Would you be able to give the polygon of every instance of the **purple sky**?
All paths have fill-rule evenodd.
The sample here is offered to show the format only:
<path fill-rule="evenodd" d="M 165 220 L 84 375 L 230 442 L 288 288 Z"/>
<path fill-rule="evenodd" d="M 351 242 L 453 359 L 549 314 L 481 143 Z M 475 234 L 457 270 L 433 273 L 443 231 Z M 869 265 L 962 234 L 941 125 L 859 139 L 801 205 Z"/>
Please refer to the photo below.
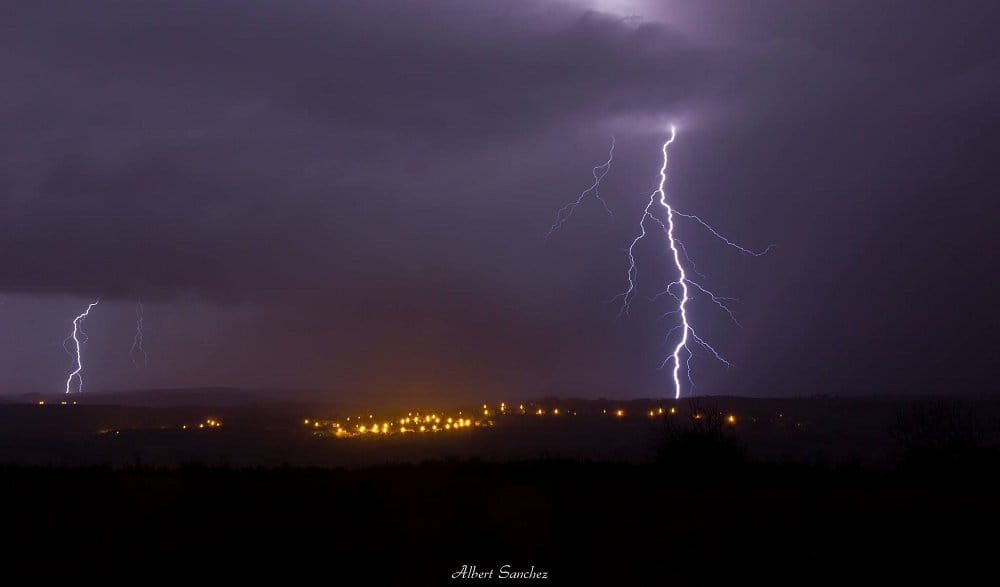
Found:
<path fill-rule="evenodd" d="M 704 302 L 692 309 L 700 328 L 735 365 L 728 371 L 704 357 L 694 359 L 695 394 L 759 395 L 993 392 L 997 193 L 996 158 L 1000 84 L 996 2 L 740 1 L 477 2 L 458 0 L 49 2 L 4 1 L 0 48 L 0 394 L 60 391 L 71 363 L 60 346 L 73 318 L 91 298 L 102 298 L 87 323 L 86 390 L 218 385 L 326 389 L 332 399 L 380 393 L 432 393 L 464 398 L 570 395 L 617 397 L 669 395 L 668 374 L 655 368 L 665 354 L 666 302 L 638 302 L 626 320 L 608 300 L 625 288 L 625 250 L 659 169 L 659 148 L 673 122 L 680 128 L 671 156 L 669 199 L 752 248 L 778 247 L 763 259 L 739 256 L 686 223 L 677 228 L 710 286 L 738 298 L 739 329 Z M 560 232 L 544 239 L 556 211 L 589 183 L 591 167 L 604 160 L 611 135 L 617 138 L 616 161 L 602 189 L 615 218 L 589 200 Z M 651 242 L 641 258 L 642 295 L 653 295 L 668 278 L 666 257 Z M 129 359 L 135 299 L 145 302 L 148 367 L 136 370 Z"/>

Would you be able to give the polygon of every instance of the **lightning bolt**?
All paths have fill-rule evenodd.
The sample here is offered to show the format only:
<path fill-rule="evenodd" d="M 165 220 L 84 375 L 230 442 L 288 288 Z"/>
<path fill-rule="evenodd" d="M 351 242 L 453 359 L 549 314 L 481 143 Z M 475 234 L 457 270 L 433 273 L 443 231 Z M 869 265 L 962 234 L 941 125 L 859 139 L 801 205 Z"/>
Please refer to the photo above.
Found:
<path fill-rule="evenodd" d="M 673 360 L 672 374 L 676 399 L 680 397 L 681 389 L 679 374 L 681 366 L 680 359 L 680 352 L 687 349 L 688 340 L 692 332 L 687 313 L 687 305 L 689 294 L 686 272 L 680 259 L 681 248 L 674 236 L 674 212 L 666 198 L 665 186 L 668 161 L 668 150 L 676 136 L 676 129 L 672 125 L 670 138 L 662 145 L 662 163 L 659 174 L 660 180 L 657 189 L 651 194 L 640 221 L 640 233 L 633 240 L 628 249 L 629 266 L 627 273 L 628 284 L 623 296 L 622 312 L 628 313 L 631 302 L 635 295 L 638 272 L 635 256 L 635 249 L 639 242 L 647 236 L 646 220 L 649 219 L 665 230 L 678 276 L 675 282 L 680 290 L 680 294 L 673 293 L 668 286 L 666 291 L 678 301 L 678 313 L 681 323 L 679 327 L 681 334 L 671 354 L 660 366 L 665 366 L 668 361 Z M 666 210 L 667 218 L 666 225 L 651 212 L 657 202 Z"/>
<path fill-rule="evenodd" d="M 756 257 L 762 256 L 772 249 L 773 244 L 761 251 L 755 251 L 736 243 L 696 215 L 680 212 L 671 206 L 666 195 L 666 185 L 669 148 L 676 138 L 676 128 L 671 126 L 670 137 L 662 146 L 662 163 L 659 173 L 659 185 L 650 195 L 639 224 L 639 233 L 631 242 L 627 251 L 628 263 L 626 290 L 618 296 L 622 298 L 621 314 L 628 314 L 637 291 L 638 270 L 636 258 L 636 247 L 648 235 L 647 224 L 651 223 L 665 234 L 677 276 L 664 290 L 652 298 L 653 301 L 667 294 L 677 302 L 677 307 L 660 317 L 678 316 L 680 323 L 668 330 L 667 341 L 675 332 L 680 331 L 680 338 L 674 343 L 672 351 L 661 363 L 661 369 L 672 363 L 671 373 L 675 398 L 680 398 L 682 390 L 681 379 L 682 358 L 688 381 L 693 385 L 691 374 L 691 361 L 694 356 L 693 346 L 700 348 L 727 367 L 732 367 L 731 363 L 694 330 L 689 320 L 688 304 L 691 300 L 692 290 L 696 290 L 725 312 L 734 323 L 739 326 L 734 312 L 728 304 L 736 299 L 717 295 L 699 283 L 690 279 L 682 261 L 682 256 L 690 266 L 692 272 L 702 278 L 683 243 L 675 235 L 675 217 L 693 220 L 727 245 L 745 254 Z M 653 212 L 665 211 L 665 221 Z"/>
<path fill-rule="evenodd" d="M 628 315 L 638 290 L 638 266 L 636 258 L 636 248 L 654 229 L 658 229 L 665 235 L 677 277 L 662 291 L 649 299 L 653 301 L 667 295 L 677 302 L 677 307 L 661 315 L 661 319 L 673 316 L 679 317 L 679 323 L 668 329 L 664 345 L 679 331 L 680 335 L 673 345 L 672 351 L 660 364 L 661 369 L 672 363 L 671 373 L 675 398 L 679 398 L 682 392 L 681 377 L 682 362 L 685 369 L 685 375 L 692 387 L 691 362 L 695 355 L 694 348 L 700 349 L 728 368 L 733 365 L 694 330 L 689 320 L 688 305 L 694 292 L 706 298 L 725 313 L 734 324 L 741 326 L 730 304 L 735 298 L 718 295 L 690 277 L 682 259 L 687 263 L 691 272 L 703 280 L 707 278 L 698 270 L 685 245 L 676 235 L 675 217 L 692 220 L 728 246 L 744 254 L 757 257 L 767 254 L 774 246 L 770 245 L 760 251 L 752 250 L 735 242 L 696 215 L 682 212 L 672 207 L 667 198 L 666 187 L 669 148 L 676 138 L 676 128 L 671 125 L 669 138 L 662 146 L 662 164 L 660 168 L 658 186 L 650 195 L 639 222 L 639 234 L 632 240 L 627 249 L 628 265 L 626 290 L 613 298 L 622 300 L 620 315 Z M 599 192 L 601 182 L 611 168 L 615 144 L 613 136 L 607 162 L 593 168 L 594 182 L 573 201 L 560 208 L 547 236 L 552 234 L 566 223 L 588 194 L 593 193 L 611 216 L 611 211 Z"/>
<path fill-rule="evenodd" d="M 614 215 L 607 203 L 600 194 L 599 190 L 601 182 L 610 170 L 613 162 L 615 143 L 613 135 L 607 161 L 592 168 L 592 174 L 594 179 L 591 185 L 580 193 L 576 199 L 568 203 L 558 210 L 556 217 L 547 234 L 546 238 L 550 237 L 553 233 L 560 229 L 569 219 L 578 207 L 581 205 L 588 194 L 593 193 L 596 199 L 600 201 L 608 215 Z"/>
<path fill-rule="evenodd" d="M 141 354 L 143 367 L 148 365 L 148 356 L 143 345 L 143 323 L 144 319 L 143 312 L 143 306 L 141 300 L 137 300 L 135 312 L 136 316 L 136 330 L 134 335 L 132 347 L 129 352 L 129 356 L 132 361 L 134 366 L 138 368 L 139 364 L 136 358 L 136 353 Z"/>
<path fill-rule="evenodd" d="M 78 379 L 77 393 L 82 392 L 83 384 L 83 379 L 81 373 L 83 368 L 82 364 L 81 345 L 79 335 L 87 336 L 82 329 L 83 323 L 92 308 L 99 304 L 99 299 L 88 305 L 85 311 L 81 314 L 75 317 L 72 322 L 73 326 L 72 332 L 64 341 L 64 348 L 66 343 L 72 340 L 74 344 L 74 349 L 72 353 L 75 357 L 75 368 L 69 375 L 66 381 L 65 394 L 71 393 L 71 386 L 74 378 Z"/>

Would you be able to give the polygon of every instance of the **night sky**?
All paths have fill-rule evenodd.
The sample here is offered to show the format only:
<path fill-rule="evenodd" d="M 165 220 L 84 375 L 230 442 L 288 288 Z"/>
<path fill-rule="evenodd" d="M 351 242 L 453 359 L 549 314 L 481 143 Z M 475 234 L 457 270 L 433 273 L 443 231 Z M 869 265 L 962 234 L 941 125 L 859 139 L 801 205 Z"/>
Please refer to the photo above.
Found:
<path fill-rule="evenodd" d="M 656 369 L 665 354 L 668 300 L 637 300 L 628 318 L 610 300 L 625 288 L 625 251 L 659 171 L 661 144 L 676 123 L 667 188 L 670 201 L 751 248 L 777 247 L 764 258 L 741 256 L 687 221 L 677 227 L 707 285 L 736 298 L 740 329 L 703 299 L 692 306 L 693 321 L 734 365 L 729 371 L 702 355 L 693 360 L 694 394 L 765 395 L 994 392 L 998 145 L 1000 91 L 997 2 L 940 3 L 832 0 L 571 2 L 434 0 L 292 1 L 181 0 L 52 2 L 3 1 L 0 51 L 0 395 L 61 392 L 71 361 L 61 347 L 73 317 L 94 297 L 101 300 L 87 321 L 85 391 L 200 386 L 321 390 L 334 400 L 386 393 L 439 395 L 463 399 L 553 395 L 615 398 L 671 395 L 667 372 Z M 592 167 L 604 160 L 613 134 L 616 160 L 601 190 L 615 217 L 589 199 L 561 231 L 544 238 L 557 210 L 590 184 Z M 647 241 L 640 258 L 641 296 L 655 295 L 670 278 L 662 241 Z M 136 299 L 144 303 L 148 367 L 136 368 L 129 359 Z"/>

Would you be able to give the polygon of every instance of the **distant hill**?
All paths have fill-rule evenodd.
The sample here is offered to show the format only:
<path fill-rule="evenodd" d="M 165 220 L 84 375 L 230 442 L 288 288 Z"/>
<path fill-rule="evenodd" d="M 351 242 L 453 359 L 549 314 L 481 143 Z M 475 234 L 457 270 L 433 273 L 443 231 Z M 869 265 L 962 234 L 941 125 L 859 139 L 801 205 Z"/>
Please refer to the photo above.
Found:
<path fill-rule="evenodd" d="M 202 406 L 225 407 L 246 407 L 283 405 L 307 405 L 365 410 L 378 409 L 445 409 L 460 403 L 477 404 L 476 400 L 454 398 L 453 394 L 424 390 L 403 392 L 396 390 L 353 392 L 340 390 L 292 389 L 248 389 L 218 386 L 210 387 L 136 389 L 106 391 L 89 391 L 79 394 L 49 394 L 29 393 L 0 395 L 0 404 L 32 404 L 43 400 L 47 403 L 59 403 L 63 401 L 75 401 L 81 404 L 144 407 L 195 407 Z"/>
<path fill-rule="evenodd" d="M 325 400 L 327 395 L 315 390 L 251 390 L 223 387 L 204 387 L 202 388 L 185 388 L 145 389 L 93 392 L 88 392 L 83 394 L 42 399 L 61 401 L 67 399 L 75 400 L 82 404 L 148 407 L 215 406 L 250 406 L 281 403 L 331 403 Z"/>

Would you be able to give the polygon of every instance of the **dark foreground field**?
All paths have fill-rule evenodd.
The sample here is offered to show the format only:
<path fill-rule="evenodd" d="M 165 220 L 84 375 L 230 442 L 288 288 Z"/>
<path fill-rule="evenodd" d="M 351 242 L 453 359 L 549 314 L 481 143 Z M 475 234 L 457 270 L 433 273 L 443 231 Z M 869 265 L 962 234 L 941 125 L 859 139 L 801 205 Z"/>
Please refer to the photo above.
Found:
<path fill-rule="evenodd" d="M 544 585 L 856 585 L 959 584 L 968 576 L 993 577 L 1000 516 L 1000 458 L 995 403 L 806 402 L 760 401 L 652 418 L 603 416 L 604 408 L 569 418 L 514 417 L 498 419 L 497 426 L 455 435 L 339 439 L 313 433 L 294 412 L 224 413 L 226 425 L 215 431 L 177 431 L 174 420 L 213 414 L 109 408 L 13 406 L 1 411 L 0 453 L 9 465 L 0 466 L 0 584 L 351 585 L 539 584 Z M 532 571 L 546 576 L 514 580 L 502 574 Z M 475 565 L 479 578 L 452 576 Z M 309 466 L 313 463 L 351 463 L 350 468 Z M 120 433 L 94 432 L 107 424 L 120 426 Z"/>
<path fill-rule="evenodd" d="M 741 464 L 719 470 L 682 466 L 543 461 L 517 463 L 441 462 L 352 470 L 279 468 L 265 470 L 187 467 L 166 470 L 89 468 L 77 469 L 7 468 L 0 471 L 0 511 L 5 535 L 1 561 L 6 584 L 339 585 L 412 585 L 522 583 L 554 585 L 783 584 L 806 585 L 904 584 L 905 577 L 950 584 L 977 570 L 992 575 L 1000 513 L 995 460 L 974 467 L 878 470 L 791 465 Z M 501 566 L 547 572 L 547 579 L 500 580 Z M 464 564 L 494 570 L 492 579 L 450 579 Z"/>

